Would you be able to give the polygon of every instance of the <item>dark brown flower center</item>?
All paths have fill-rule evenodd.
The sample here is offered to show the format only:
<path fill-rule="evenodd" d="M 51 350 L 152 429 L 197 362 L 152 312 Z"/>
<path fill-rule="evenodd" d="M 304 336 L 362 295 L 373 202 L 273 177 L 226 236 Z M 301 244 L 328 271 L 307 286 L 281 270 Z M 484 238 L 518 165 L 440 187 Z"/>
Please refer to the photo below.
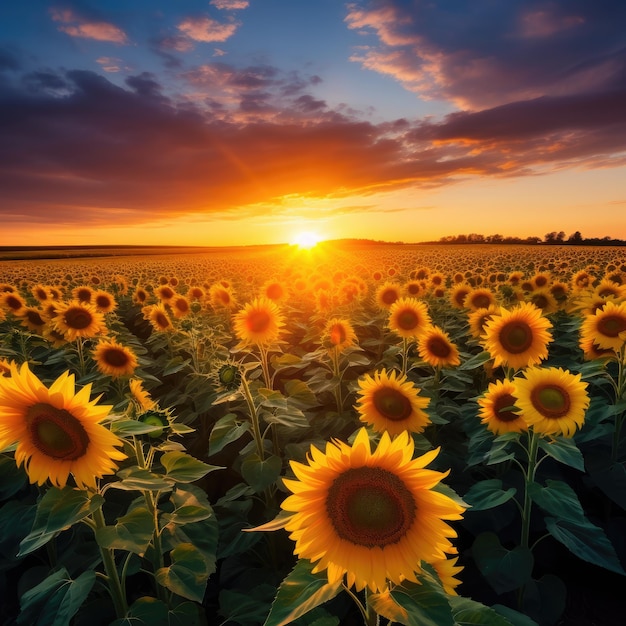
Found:
<path fill-rule="evenodd" d="M 412 406 L 408 397 L 399 390 L 391 387 L 382 387 L 373 392 L 372 397 L 373 404 L 377 411 L 384 417 L 393 421 L 401 421 L 407 419 L 412 413 Z"/>
<path fill-rule="evenodd" d="M 392 289 L 385 289 L 381 295 L 381 299 L 384 304 L 390 305 L 394 303 L 398 298 L 398 294 L 396 290 Z"/>
<path fill-rule="evenodd" d="M 10 295 L 5 298 L 6 305 L 12 310 L 17 311 L 23 307 L 23 302 L 18 298 L 14 296 Z"/>
<path fill-rule="evenodd" d="M 46 322 L 41 316 L 39 312 L 30 308 L 26 313 L 26 317 L 31 324 L 38 327 L 44 326 Z"/>
<path fill-rule="evenodd" d="M 90 302 L 92 296 L 92 292 L 88 289 L 84 288 L 80 288 L 76 293 L 76 296 L 79 301 L 84 302 Z"/>
<path fill-rule="evenodd" d="M 399 312 L 396 318 L 397 325 L 400 329 L 410 331 L 408 330 L 413 330 L 419 326 L 420 319 L 417 313 L 412 309 L 407 308 Z"/>
<path fill-rule="evenodd" d="M 601 317 L 597 324 L 598 332 L 605 336 L 612 337 L 617 337 L 622 332 L 626 331 L 626 319 L 624 316 L 616 315 L 606 315 Z"/>
<path fill-rule="evenodd" d="M 436 357 L 444 359 L 451 355 L 451 347 L 445 339 L 441 337 L 431 337 L 427 343 L 427 347 L 429 352 Z"/>
<path fill-rule="evenodd" d="M 542 415 L 547 418 L 556 418 L 561 417 L 569 412 L 571 405 L 570 397 L 566 390 L 557 385 L 551 384 L 544 384 L 534 388 L 531 393 L 531 401 L 535 409 Z"/>
<path fill-rule="evenodd" d="M 165 314 L 161 313 L 157 313 L 155 317 L 155 320 L 157 324 L 160 328 L 165 328 L 169 327 L 170 323 L 169 319 L 168 318 Z"/>
<path fill-rule="evenodd" d="M 95 302 L 96 306 L 102 309 L 107 309 L 112 306 L 112 302 L 110 298 L 108 296 L 104 295 L 98 295 L 95 300 Z"/>
<path fill-rule="evenodd" d="M 513 354 L 520 354 L 529 349 L 532 344 L 533 338 L 532 328 L 526 322 L 520 321 L 511 321 L 503 325 L 499 334 L 499 341 L 506 352 Z"/>
<path fill-rule="evenodd" d="M 514 406 L 516 401 L 515 397 L 507 393 L 503 393 L 496 398 L 493 405 L 493 411 L 498 420 L 504 422 L 510 422 L 516 420 L 519 416 L 519 414 L 510 410 L 502 410 Z"/>
<path fill-rule="evenodd" d="M 265 311 L 252 311 L 247 316 L 246 321 L 249 331 L 255 333 L 261 333 L 269 329 L 271 321 L 270 315 Z"/>
<path fill-rule="evenodd" d="M 477 294 L 472 297 L 471 302 L 475 308 L 488 308 L 491 303 L 492 303 L 492 299 L 486 294 Z"/>
<path fill-rule="evenodd" d="M 416 505 L 412 493 L 398 476 L 389 471 L 374 467 L 362 467 L 348 470 L 338 476 L 329 489 L 326 501 L 327 514 L 338 536 L 351 543 L 369 548 L 382 547 L 396 543 L 405 537 L 416 517 Z"/>
<path fill-rule="evenodd" d="M 46 403 L 39 403 L 29 407 L 26 413 L 26 420 L 32 441 L 36 448 L 45 455 L 60 460 L 76 460 L 85 454 L 89 445 L 89 437 L 81 422 L 68 411 L 64 409 L 58 409 Z"/>
<path fill-rule="evenodd" d="M 109 365 L 113 367 L 119 368 L 124 367 L 129 363 L 129 356 L 125 350 L 121 348 L 113 347 L 108 347 L 103 353 L 103 360 Z"/>
<path fill-rule="evenodd" d="M 532 303 L 539 308 L 544 309 L 549 306 L 549 301 L 547 297 L 543 294 L 534 294 L 531 299 Z"/>
<path fill-rule="evenodd" d="M 341 324 L 334 324 L 330 330 L 330 340 L 333 345 L 339 345 L 346 341 L 347 335 L 345 327 Z"/>
<path fill-rule="evenodd" d="M 272 300 L 277 300 L 283 297 L 283 289 L 279 283 L 273 283 L 267 287 L 266 292 L 267 297 Z"/>
<path fill-rule="evenodd" d="M 187 301 L 183 297 L 175 302 L 175 308 L 180 312 L 185 313 L 189 311 L 189 305 Z"/>
<path fill-rule="evenodd" d="M 89 327 L 93 320 L 92 314 L 86 309 L 78 307 L 71 307 L 64 314 L 64 320 L 66 325 L 70 328 L 76 330 L 82 330 Z"/>

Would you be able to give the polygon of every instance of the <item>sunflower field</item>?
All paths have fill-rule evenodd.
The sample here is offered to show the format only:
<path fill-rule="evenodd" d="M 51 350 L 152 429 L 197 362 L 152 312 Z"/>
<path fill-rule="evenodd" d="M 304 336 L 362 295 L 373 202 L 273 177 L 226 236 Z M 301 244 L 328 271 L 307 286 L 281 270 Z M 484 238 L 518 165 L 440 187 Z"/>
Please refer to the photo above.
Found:
<path fill-rule="evenodd" d="M 220 249 L 205 253 L 0 261 L 0 623 L 14 625 L 306 625 L 527 626 L 623 624 L 623 600 L 615 590 L 626 585 L 626 249 L 620 247 L 351 245 L 327 242 L 305 251 L 290 246 Z"/>

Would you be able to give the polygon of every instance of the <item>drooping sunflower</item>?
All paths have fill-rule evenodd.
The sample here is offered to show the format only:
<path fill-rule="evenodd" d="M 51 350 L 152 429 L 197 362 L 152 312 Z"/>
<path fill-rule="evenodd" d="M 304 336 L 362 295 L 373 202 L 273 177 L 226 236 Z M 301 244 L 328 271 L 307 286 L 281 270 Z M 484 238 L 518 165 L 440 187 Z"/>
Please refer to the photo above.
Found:
<path fill-rule="evenodd" d="M 479 309 L 468 314 L 468 320 L 470 333 L 474 338 L 479 339 L 484 333 L 485 325 L 492 317 L 500 314 L 501 307 L 497 305 L 493 305 L 486 309 Z"/>
<path fill-rule="evenodd" d="M 424 302 L 411 298 L 401 298 L 392 304 L 389 310 L 388 326 L 394 332 L 402 338 L 412 338 L 416 337 L 422 333 L 431 325 L 432 321 L 427 306 Z"/>
<path fill-rule="evenodd" d="M 14 314 L 18 314 L 26 305 L 25 300 L 19 294 L 14 292 L 7 291 L 0 294 L 0 307 Z"/>
<path fill-rule="evenodd" d="M 221 283 L 215 283 L 209 289 L 209 300 L 214 309 L 233 309 L 236 305 L 236 300 L 231 289 L 223 286 Z"/>
<path fill-rule="evenodd" d="M 43 303 L 47 301 L 50 297 L 47 286 L 42 284 L 37 284 L 32 286 L 30 290 L 33 295 L 38 302 Z"/>
<path fill-rule="evenodd" d="M 589 337 L 593 338 L 593 342 L 600 348 L 618 350 L 623 346 L 626 341 L 626 302 L 622 302 L 618 304 L 608 300 L 602 307 L 596 310 L 594 314 L 586 316 L 582 324 L 580 332 L 582 338 L 585 339 Z"/>
<path fill-rule="evenodd" d="M 457 283 L 452 289 L 450 293 L 450 302 L 454 308 L 461 310 L 466 308 L 464 303 L 467 296 L 471 293 L 473 288 L 466 283 Z"/>
<path fill-rule="evenodd" d="M 48 480 L 57 487 L 64 488 L 71 473 L 78 487 L 95 489 L 95 479 L 114 473 L 117 468 L 115 462 L 126 458 L 126 454 L 115 448 L 123 445 L 122 441 L 100 423 L 110 412 L 111 406 L 97 405 L 97 399 L 90 400 L 91 384 L 87 385 L 75 393 L 74 375 L 66 372 L 59 376 L 48 389 L 25 363 L 20 368 L 12 362 L 10 377 L 0 377 L 0 449 L 17 442 L 15 457 L 18 466 L 24 465 L 31 483 L 43 484 Z"/>
<path fill-rule="evenodd" d="M 425 362 L 434 367 L 452 367 L 460 365 L 459 351 L 455 344 L 450 339 L 448 333 L 436 326 L 432 326 L 418 337 L 417 347 L 419 355 Z"/>
<path fill-rule="evenodd" d="M 419 396 L 419 390 L 408 380 L 406 375 L 399 374 L 394 369 L 389 373 L 384 369 L 371 376 L 367 374 L 359 382 L 358 403 L 356 407 L 360 417 L 361 422 L 372 425 L 376 432 L 387 432 L 394 437 L 405 430 L 418 433 L 422 432 L 430 422 L 430 418 L 424 410 L 428 405 L 430 400 L 426 397 Z"/>
<path fill-rule="evenodd" d="M 490 383 L 486 392 L 478 400 L 479 410 L 478 414 L 486 428 L 497 436 L 509 432 L 523 432 L 527 430 L 527 425 L 523 418 L 522 413 L 512 410 L 516 403 L 516 387 L 514 381 L 506 380 Z"/>
<path fill-rule="evenodd" d="M 62 333 L 69 341 L 74 341 L 79 338 L 92 338 L 106 330 L 105 320 L 102 313 L 96 309 L 93 305 L 73 300 L 74 301 L 56 304 L 56 314 L 51 321 L 55 329 Z"/>
<path fill-rule="evenodd" d="M 171 309 L 173 314 L 176 318 L 181 319 L 185 317 L 191 313 L 191 307 L 186 297 L 178 294 L 170 300 L 168 304 Z"/>
<path fill-rule="evenodd" d="M 442 559 L 456 550 L 449 540 L 457 535 L 446 520 L 460 520 L 465 509 L 449 497 L 432 489 L 448 474 L 424 469 L 438 455 L 438 448 L 413 460 L 414 442 L 406 431 L 392 439 L 384 432 L 376 450 L 372 452 L 366 428 L 360 428 L 352 446 L 340 441 L 327 442 L 325 453 L 312 446 L 307 465 L 291 460 L 291 467 L 297 479 L 282 479 L 290 494 L 280 506 L 290 514 L 279 525 L 270 522 L 271 528 L 284 527 L 296 543 L 294 553 L 315 563 L 313 574 L 325 570 L 330 584 L 338 583 L 346 576 L 348 588 L 355 586 L 358 592 L 367 586 L 374 592 L 386 590 L 389 581 L 398 584 L 404 579 L 415 582 L 422 561 L 431 562 Z"/>
<path fill-rule="evenodd" d="M 257 344 L 268 345 L 276 342 L 284 324 L 284 319 L 277 305 L 272 301 L 266 298 L 256 298 L 251 303 L 247 303 L 234 317 L 233 328 L 238 339 L 246 345 L 251 344 Z"/>
<path fill-rule="evenodd" d="M 551 322 L 542 315 L 542 311 L 532 303 L 525 302 L 510 310 L 502 309 L 499 315 L 486 322 L 483 342 L 485 348 L 493 358 L 495 367 L 502 365 L 517 369 L 537 364 L 548 357 L 548 343 L 552 341 L 552 336 L 549 331 L 552 326 Z"/>
<path fill-rule="evenodd" d="M 133 294 L 132 298 L 133 302 L 139 305 L 144 305 L 148 299 L 149 295 L 148 291 L 144 288 L 140 286 L 137 286 Z"/>
<path fill-rule="evenodd" d="M 102 374 L 117 378 L 124 376 L 131 376 L 134 372 L 138 365 L 137 357 L 131 349 L 119 343 L 113 339 L 99 342 L 92 352 L 92 357 L 96 363 L 97 368 Z"/>
<path fill-rule="evenodd" d="M 390 282 L 386 282 L 376 289 L 375 298 L 377 305 L 382 309 L 389 309 L 397 300 L 401 298 L 402 293 L 401 286 L 395 283 Z"/>
<path fill-rule="evenodd" d="M 322 334 L 322 344 L 332 350 L 336 349 L 340 352 L 352 345 L 356 342 L 357 337 L 353 327 L 349 320 L 335 317 L 328 320 Z"/>
<path fill-rule="evenodd" d="M 144 389 L 142 380 L 138 378 L 132 378 L 129 382 L 129 388 L 132 398 L 139 407 L 141 411 L 148 411 L 152 409 L 156 406 L 156 402 L 151 397 L 147 390 Z"/>
<path fill-rule="evenodd" d="M 26 306 L 20 310 L 17 316 L 20 320 L 20 324 L 33 331 L 40 333 L 42 332 L 47 323 L 47 317 L 44 312 L 36 307 Z"/>
<path fill-rule="evenodd" d="M 163 303 L 153 305 L 149 305 L 142 308 L 142 312 L 146 320 L 149 321 L 155 331 L 173 331 L 174 329 L 172 322 Z"/>
<path fill-rule="evenodd" d="M 515 379 L 517 405 L 521 410 L 527 424 L 533 427 L 534 431 L 548 435 L 562 435 L 566 437 L 572 437 L 578 428 L 582 427 L 585 417 L 585 412 L 589 405 L 590 401 L 587 391 L 587 383 L 581 381 L 581 374 L 574 374 L 561 368 L 550 367 L 548 368 L 535 367 L 525 370 L 523 378 Z"/>
<path fill-rule="evenodd" d="M 171 301 L 176 295 L 176 293 L 173 288 L 166 284 L 165 285 L 161 285 L 155 289 L 155 294 L 163 303 L 167 303 Z"/>

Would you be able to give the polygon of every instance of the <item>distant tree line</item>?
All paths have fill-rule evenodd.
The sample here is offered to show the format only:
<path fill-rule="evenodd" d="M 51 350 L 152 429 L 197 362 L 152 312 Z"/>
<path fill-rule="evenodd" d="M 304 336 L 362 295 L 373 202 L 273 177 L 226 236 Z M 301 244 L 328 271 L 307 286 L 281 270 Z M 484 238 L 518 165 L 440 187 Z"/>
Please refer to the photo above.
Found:
<path fill-rule="evenodd" d="M 580 231 L 576 231 L 568 237 L 564 231 L 553 231 L 544 235 L 543 239 L 536 236 L 525 237 L 525 238 L 514 236 L 504 236 L 500 234 L 484 235 L 475 233 L 443 236 L 437 241 L 423 242 L 431 244 L 512 244 L 537 245 L 577 245 L 600 246 L 622 246 L 626 245 L 626 241 L 607 236 L 600 238 L 584 238 Z"/>

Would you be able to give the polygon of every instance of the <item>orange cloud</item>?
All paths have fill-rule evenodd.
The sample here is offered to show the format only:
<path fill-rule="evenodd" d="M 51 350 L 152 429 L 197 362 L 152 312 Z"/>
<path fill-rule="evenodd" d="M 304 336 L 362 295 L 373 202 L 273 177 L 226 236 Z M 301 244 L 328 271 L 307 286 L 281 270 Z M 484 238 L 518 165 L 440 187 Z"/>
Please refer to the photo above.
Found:
<path fill-rule="evenodd" d="M 67 9 L 62 10 L 52 8 L 50 12 L 53 21 L 62 23 L 57 29 L 73 37 L 83 38 L 122 44 L 128 43 L 128 39 L 126 33 L 118 27 L 110 23 L 90 21 L 79 16 L 71 10 Z"/>
<path fill-rule="evenodd" d="M 201 17 L 199 18 L 188 18 L 179 24 L 177 28 L 192 40 L 200 42 L 224 42 L 234 34 L 238 27 L 237 23 L 232 23 L 224 24 L 207 17 Z"/>

